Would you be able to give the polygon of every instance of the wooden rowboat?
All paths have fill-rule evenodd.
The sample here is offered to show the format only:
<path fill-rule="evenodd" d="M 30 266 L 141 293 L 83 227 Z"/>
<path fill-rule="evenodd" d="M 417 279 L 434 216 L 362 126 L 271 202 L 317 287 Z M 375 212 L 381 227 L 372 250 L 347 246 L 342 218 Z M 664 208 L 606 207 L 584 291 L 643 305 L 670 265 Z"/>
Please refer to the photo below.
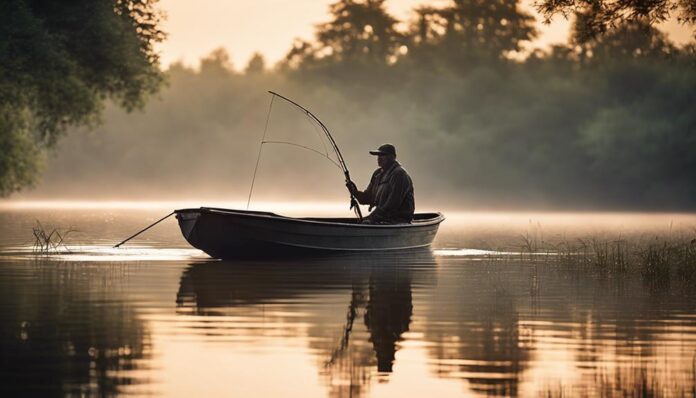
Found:
<path fill-rule="evenodd" d="M 357 222 L 363 219 L 358 201 L 350 187 L 350 208 L 356 213 L 357 218 L 293 218 L 265 212 L 202 207 L 176 210 L 114 246 L 117 248 L 171 216 L 175 213 L 184 238 L 193 246 L 218 259 L 249 257 L 275 257 L 296 254 L 304 255 L 318 253 L 396 251 L 428 247 L 432 242 L 444 217 L 441 213 L 417 213 L 410 224 L 374 225 Z M 331 162 L 342 171 L 347 187 L 354 186 L 347 166 L 336 142 L 326 126 L 306 108 L 282 95 L 269 91 L 272 97 L 267 120 L 269 120 L 274 99 L 278 98 L 298 108 L 315 124 L 319 126 L 335 155 L 336 160 L 331 159 L 326 144 L 323 152 L 290 142 L 265 140 L 266 129 L 262 138 L 248 200 L 252 197 L 253 189 L 263 144 L 287 144 L 317 153 Z"/>
<path fill-rule="evenodd" d="M 359 224 L 355 218 L 293 218 L 265 212 L 201 207 L 193 209 L 180 209 L 175 212 L 182 234 L 191 245 L 203 251 L 212 257 L 221 259 L 247 257 L 269 257 L 318 253 L 404 250 L 426 247 L 431 244 L 444 217 L 441 213 L 419 213 L 414 216 L 414 221 L 410 224 L 377 225 Z"/>

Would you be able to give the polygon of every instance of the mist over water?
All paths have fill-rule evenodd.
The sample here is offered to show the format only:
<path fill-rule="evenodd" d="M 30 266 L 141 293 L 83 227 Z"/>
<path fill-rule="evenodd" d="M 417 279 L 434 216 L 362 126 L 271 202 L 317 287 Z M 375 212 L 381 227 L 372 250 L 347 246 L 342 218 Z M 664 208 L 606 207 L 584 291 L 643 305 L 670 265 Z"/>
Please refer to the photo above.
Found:
<path fill-rule="evenodd" d="M 693 71 L 683 62 L 629 61 L 574 68 L 575 60 L 540 59 L 519 65 L 472 65 L 459 73 L 430 71 L 404 65 L 388 70 L 345 69 L 332 81 L 331 69 L 287 75 L 277 72 L 242 74 L 226 68 L 222 58 L 212 58 L 198 71 L 174 64 L 169 70 L 169 86 L 140 113 L 128 113 L 107 105 L 103 125 L 92 132 L 71 130 L 48 157 L 43 178 L 34 189 L 17 194 L 14 199 L 183 200 L 246 201 L 272 97 L 265 90 L 274 90 L 306 106 L 328 126 L 346 161 L 354 181 L 363 189 L 377 165 L 368 151 L 388 141 L 397 147 L 398 159 L 414 179 L 417 206 L 475 209 L 648 210 L 673 211 L 694 209 L 690 114 L 686 109 L 692 102 Z M 338 202 L 347 197 L 342 173 L 330 161 L 311 151 L 286 145 L 266 144 L 262 149 L 253 198 L 259 201 Z M 273 104 L 265 139 L 302 144 L 337 160 L 322 134 L 301 111 L 277 99 Z M 656 83 L 647 88 L 646 79 Z"/>
<path fill-rule="evenodd" d="M 268 89 L 283 94 L 308 108 L 329 127 L 358 186 L 364 187 L 377 164 L 367 151 L 387 142 L 397 145 L 398 159 L 414 179 L 417 205 L 454 209 L 650 211 L 693 211 L 696 207 L 693 104 L 695 100 L 694 42 L 675 43 L 653 20 L 634 17 L 643 12 L 635 3 L 621 5 L 638 13 L 618 12 L 607 26 L 604 21 L 577 17 L 567 41 L 542 50 L 528 47 L 537 39 L 539 19 L 518 1 L 464 3 L 444 2 L 415 8 L 403 21 L 391 15 L 384 1 L 358 2 L 340 1 L 330 4 L 326 21 L 316 21 L 314 38 L 306 40 L 289 38 L 285 59 L 269 66 L 261 54 L 254 54 L 246 65 L 233 65 L 229 54 L 221 47 L 201 59 L 198 69 L 175 63 L 159 73 L 156 53 L 146 61 L 150 85 L 133 104 L 119 104 L 117 90 L 89 98 L 89 112 L 76 105 L 76 120 L 49 105 L 52 97 L 37 90 L 37 102 L 58 113 L 33 114 L 46 131 L 24 141 L 8 140 L 5 196 L 23 190 L 13 199 L 130 200 L 193 200 L 244 201 L 258 163 L 254 197 L 258 201 L 338 201 L 346 199 L 343 174 L 326 158 L 338 159 L 322 133 L 304 112 L 281 100 L 272 103 Z M 18 126 L 34 126 L 19 109 L 7 108 Z M 159 87 L 160 77 L 167 84 L 137 112 L 127 112 L 144 100 Z M 679 2 L 666 16 L 690 15 L 690 7 Z M 546 2 L 554 12 L 570 11 L 562 3 Z M 291 143 L 264 145 L 258 158 L 261 140 Z M 592 23 L 605 29 L 593 35 Z"/>
<path fill-rule="evenodd" d="M 168 212 L 175 203 L 125 203 L 115 206 L 56 203 L 50 208 L 20 203 L 0 209 L 0 270 L 3 370 L 0 374 L 0 391 L 9 395 L 64 394 L 186 396 L 203 391 L 209 396 L 241 394 L 324 396 L 425 396 L 437 391 L 437 396 L 586 396 L 687 396 L 694 390 L 695 277 L 687 280 L 676 263 L 664 280 L 643 273 L 643 263 L 629 263 L 627 271 L 559 256 L 552 245 L 593 238 L 601 242 L 621 240 L 643 245 L 695 237 L 696 216 L 675 214 L 454 212 L 447 215 L 431 251 L 340 256 L 295 260 L 214 261 L 185 243 L 174 220 L 169 219 L 118 250 L 112 245 Z M 66 239 L 66 245 L 46 254 L 33 253 L 31 229 L 38 219 L 46 229 L 75 229 Z M 307 213 L 309 208 L 295 208 L 274 204 L 280 214 Z M 532 241 L 537 252 L 524 251 Z M 334 207 L 314 212 L 333 213 Z"/>

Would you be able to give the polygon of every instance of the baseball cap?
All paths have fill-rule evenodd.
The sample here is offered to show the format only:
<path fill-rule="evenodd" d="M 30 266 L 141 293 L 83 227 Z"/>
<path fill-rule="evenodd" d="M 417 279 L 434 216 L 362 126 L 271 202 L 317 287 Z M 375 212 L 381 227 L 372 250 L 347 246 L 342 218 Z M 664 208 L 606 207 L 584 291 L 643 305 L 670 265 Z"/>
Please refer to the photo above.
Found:
<path fill-rule="evenodd" d="M 377 150 L 373 150 L 369 151 L 370 154 L 375 155 L 391 155 L 396 156 L 396 152 L 395 147 L 391 144 L 382 144 Z"/>

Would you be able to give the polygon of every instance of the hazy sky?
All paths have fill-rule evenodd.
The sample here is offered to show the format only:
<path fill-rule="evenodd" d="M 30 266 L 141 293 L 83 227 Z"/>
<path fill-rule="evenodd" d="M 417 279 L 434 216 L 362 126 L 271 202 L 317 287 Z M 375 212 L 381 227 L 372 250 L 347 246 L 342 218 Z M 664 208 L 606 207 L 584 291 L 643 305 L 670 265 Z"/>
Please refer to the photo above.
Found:
<path fill-rule="evenodd" d="M 294 38 L 312 39 L 316 23 L 329 21 L 328 6 L 336 0 L 200 0 L 196 1 L 180 0 L 161 0 L 161 6 L 168 16 L 163 27 L 170 37 L 159 46 L 164 67 L 180 59 L 187 65 L 197 65 L 200 58 L 218 47 L 225 47 L 231 55 L 236 68 L 243 68 L 251 55 L 256 51 L 260 52 L 272 63 L 280 60 L 290 48 Z M 543 47 L 551 43 L 567 41 L 568 23 L 559 17 L 550 25 L 539 25 L 541 34 L 535 46 Z M 401 20 L 408 20 L 414 6 L 428 3 L 433 5 L 446 4 L 448 0 L 388 0 L 386 4 L 390 12 Z M 670 31 L 675 31 L 675 40 L 682 41 L 689 37 L 688 32 L 671 24 Z M 533 12 L 531 5 L 534 0 L 522 0 L 526 8 Z"/>

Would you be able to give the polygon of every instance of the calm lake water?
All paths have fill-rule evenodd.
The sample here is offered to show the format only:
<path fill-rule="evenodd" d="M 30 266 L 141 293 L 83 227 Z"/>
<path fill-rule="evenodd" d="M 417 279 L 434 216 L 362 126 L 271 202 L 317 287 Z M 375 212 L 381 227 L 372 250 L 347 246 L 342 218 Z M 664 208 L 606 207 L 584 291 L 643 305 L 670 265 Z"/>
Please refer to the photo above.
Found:
<path fill-rule="evenodd" d="M 655 214 L 534 214 L 450 213 L 442 227 L 432 250 L 407 254 L 355 255 L 287 261 L 214 261 L 185 243 L 173 217 L 119 250 L 111 246 L 172 210 L 168 208 L 0 208 L 0 392 L 1 396 L 107 395 L 290 397 L 621 396 L 696 396 L 696 284 L 673 273 L 656 284 L 637 268 L 618 273 L 561 260 L 550 248 L 562 242 L 628 239 L 641 242 L 696 237 L 696 216 Z M 32 229 L 38 219 L 46 230 L 73 228 L 60 251 L 45 255 L 34 254 Z"/>

